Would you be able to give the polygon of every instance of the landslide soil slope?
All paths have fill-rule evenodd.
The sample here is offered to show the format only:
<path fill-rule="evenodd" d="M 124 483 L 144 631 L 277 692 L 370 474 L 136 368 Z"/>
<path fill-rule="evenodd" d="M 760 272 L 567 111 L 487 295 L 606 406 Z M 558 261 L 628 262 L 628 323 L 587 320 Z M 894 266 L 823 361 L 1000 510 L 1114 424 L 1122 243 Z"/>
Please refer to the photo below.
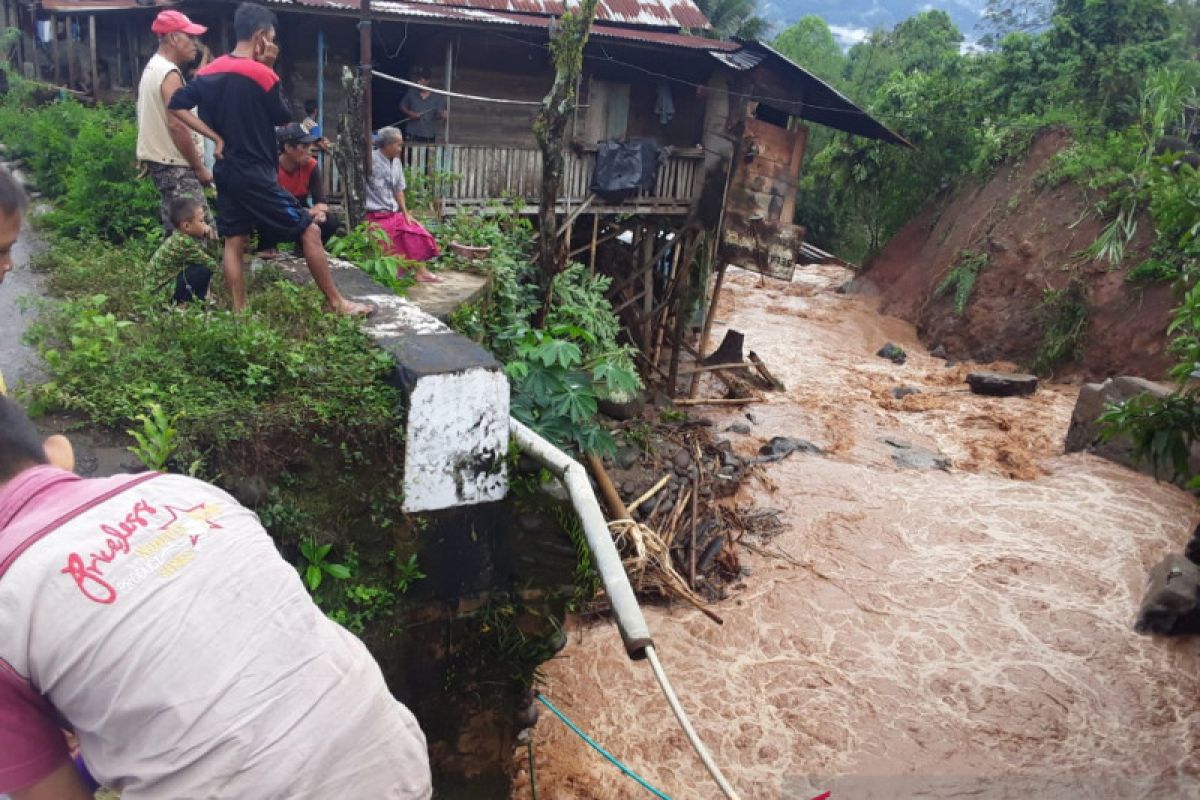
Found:
<path fill-rule="evenodd" d="M 882 312 L 913 322 L 922 341 L 932 349 L 941 344 L 952 358 L 984 360 L 1005 359 L 1028 365 L 1040 345 L 1045 321 L 1039 309 L 1045 289 L 1063 289 L 1076 274 L 1087 288 L 1090 318 L 1080 358 L 1059 368 L 1059 378 L 1097 379 L 1124 373 L 1160 380 L 1171 363 L 1165 331 L 1176 298 L 1168 285 L 1135 287 L 1125 281 L 1126 272 L 1142 261 L 1149 249 L 1151 224 L 1143 218 L 1123 264 L 1118 267 L 1081 259 L 1079 255 L 1100 233 L 1104 224 L 1090 211 L 1097 198 L 1072 183 L 1040 187 L 1035 179 L 1055 155 L 1071 143 L 1066 131 L 1056 130 L 1039 134 L 1020 163 L 1003 166 L 989 181 L 963 184 L 922 211 L 889 241 L 856 282 L 857 291 L 880 292 Z M 955 314 L 953 290 L 935 298 L 935 291 L 965 250 L 988 254 L 989 264 L 981 272 L 963 314 Z"/>

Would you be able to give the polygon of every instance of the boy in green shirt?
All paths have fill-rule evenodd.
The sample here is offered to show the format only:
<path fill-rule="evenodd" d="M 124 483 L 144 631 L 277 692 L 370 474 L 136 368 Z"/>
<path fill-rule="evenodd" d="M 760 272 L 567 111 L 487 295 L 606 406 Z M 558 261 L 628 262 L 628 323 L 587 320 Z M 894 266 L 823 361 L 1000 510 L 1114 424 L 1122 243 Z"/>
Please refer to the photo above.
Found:
<path fill-rule="evenodd" d="M 174 302 L 181 305 L 197 299 L 202 301 L 206 299 L 210 281 L 217 264 L 216 257 L 205 247 L 210 241 L 210 229 L 204 218 L 204 207 L 190 196 L 180 196 L 172 199 L 169 205 L 169 213 L 174 231 L 160 246 L 151 259 L 151 266 L 156 274 L 170 280 L 170 276 L 175 276 Z"/>

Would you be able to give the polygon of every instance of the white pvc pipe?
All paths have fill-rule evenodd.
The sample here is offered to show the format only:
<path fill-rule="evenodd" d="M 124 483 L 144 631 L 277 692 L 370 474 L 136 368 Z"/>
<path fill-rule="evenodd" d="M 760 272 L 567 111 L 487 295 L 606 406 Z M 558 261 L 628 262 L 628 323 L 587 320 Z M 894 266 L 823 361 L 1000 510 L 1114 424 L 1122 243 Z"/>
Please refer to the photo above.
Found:
<path fill-rule="evenodd" d="M 581 522 L 595 564 L 610 600 L 628 654 L 634 659 L 645 658 L 645 649 L 653 644 L 649 630 L 584 467 L 545 439 L 515 419 L 510 419 L 513 438 L 521 451 L 533 458 L 553 473 L 567 489 L 573 506 Z"/>
<path fill-rule="evenodd" d="M 681 727 L 706 769 L 729 800 L 739 800 L 739 796 L 722 773 L 696 732 L 673 689 L 654 647 L 649 630 L 584 467 L 545 439 L 515 419 L 510 419 L 512 435 L 520 450 L 551 471 L 566 487 L 573 506 L 580 519 L 595 563 L 610 599 L 627 652 L 634 659 L 647 658 L 666 699 Z"/>
<path fill-rule="evenodd" d="M 647 658 L 666 699 L 683 730 L 706 769 L 728 800 L 739 800 L 739 796 L 725 777 L 695 730 L 674 691 L 653 645 L 645 647 Z"/>

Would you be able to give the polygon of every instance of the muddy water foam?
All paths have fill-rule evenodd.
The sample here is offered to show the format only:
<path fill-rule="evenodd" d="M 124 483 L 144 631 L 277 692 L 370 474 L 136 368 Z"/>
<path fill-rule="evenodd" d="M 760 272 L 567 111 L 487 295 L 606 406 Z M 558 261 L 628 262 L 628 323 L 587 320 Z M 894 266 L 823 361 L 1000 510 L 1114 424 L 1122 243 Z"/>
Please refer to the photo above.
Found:
<path fill-rule="evenodd" d="M 965 370 L 926 356 L 907 324 L 877 315 L 870 300 L 832 292 L 848 275 L 839 269 L 813 266 L 782 288 L 743 273 L 734 275 L 718 319 L 741 332 L 790 389 L 748 409 L 757 419 L 752 436 L 731 435 L 746 453 L 774 434 L 805 437 L 827 449 L 829 456 L 797 455 L 768 468 L 777 490 L 751 489 L 740 502 L 783 509 L 789 529 L 762 547 L 772 556 L 740 551 L 752 574 L 717 609 L 726 622 L 720 627 L 688 608 L 647 609 L 660 653 L 701 734 L 744 798 L 875 797 L 1071 798 L 1200 797 L 1200 643 L 1139 638 L 1130 628 L 1145 572 L 1164 552 L 1180 549 L 1198 515 L 1190 496 L 1088 455 L 1059 455 L 1074 396 L 1070 387 L 1045 387 L 1032 399 L 986 399 L 963 392 Z M 576 626 L 563 653 L 545 668 L 544 692 L 599 741 L 673 798 L 719 797 L 673 722 L 646 665 L 627 661 L 613 626 Z M 535 731 L 539 798 L 631 798 L 648 796 L 549 717 Z M 887 440 L 939 452 L 951 460 L 950 471 L 900 469 Z M 888 339 L 909 351 L 909 362 L 899 367 L 872 355 Z M 742 411 L 708 412 L 722 429 Z M 922 391 L 898 400 L 888 390 L 902 384 Z M 529 797 L 528 775 L 522 769 L 514 797 Z"/>

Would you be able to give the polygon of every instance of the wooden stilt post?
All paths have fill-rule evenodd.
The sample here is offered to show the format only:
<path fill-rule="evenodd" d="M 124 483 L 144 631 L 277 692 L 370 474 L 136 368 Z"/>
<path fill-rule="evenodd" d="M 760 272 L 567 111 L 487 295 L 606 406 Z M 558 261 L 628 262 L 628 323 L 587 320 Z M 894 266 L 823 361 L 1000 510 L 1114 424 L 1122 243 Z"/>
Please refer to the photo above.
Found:
<path fill-rule="evenodd" d="M 99 96 L 98 63 L 97 50 L 97 41 L 96 18 L 95 13 L 88 16 L 89 38 L 89 47 L 92 97 L 99 101 Z"/>
<path fill-rule="evenodd" d="M 74 30 L 77 23 L 77 18 L 69 15 L 66 19 L 67 53 L 68 58 L 67 65 L 69 88 L 76 89 L 78 85 L 77 72 L 77 52 L 74 35 Z"/>
<path fill-rule="evenodd" d="M 672 302 L 677 291 L 677 274 L 683 241 L 683 229 L 675 233 L 672 245 L 672 250 L 669 274 L 667 283 L 668 289 L 661 312 L 655 315 L 653 325 L 654 348 L 652 358 L 652 363 L 657 369 L 659 365 L 665 330 L 670 321 L 671 315 Z"/>
<path fill-rule="evenodd" d="M 53 62 L 53 79 L 56 84 L 61 85 L 62 81 L 60 51 L 58 40 L 58 14 L 51 14 L 51 55 Z"/>
<path fill-rule="evenodd" d="M 452 90 L 453 56 L 453 41 L 448 39 L 446 44 L 445 63 L 444 90 L 448 92 Z M 446 115 L 445 113 L 443 144 L 449 145 L 450 141 L 451 120 L 450 109 L 450 97 L 446 95 L 445 100 Z"/>
<path fill-rule="evenodd" d="M 364 163 L 364 178 L 370 181 L 373 159 L 373 127 L 372 123 L 373 103 L 372 84 L 373 86 L 372 25 L 370 0 L 360 0 L 359 42 L 360 52 L 360 74 L 362 82 L 363 100 L 363 128 L 361 135 L 365 138 Z"/>
<path fill-rule="evenodd" d="M 702 358 L 706 350 L 712 325 L 719 300 L 727 267 L 726 263 L 721 263 L 718 270 L 711 301 L 708 308 L 699 344 L 698 351 Z M 693 375 L 689 391 L 689 397 L 693 399 L 698 388 L 700 372 Z"/>
<path fill-rule="evenodd" d="M 651 226 L 643 226 L 643 235 L 641 251 L 641 258 L 643 274 L 643 301 L 642 316 L 643 328 L 641 340 L 643 349 L 647 356 L 651 355 L 652 342 L 651 340 L 652 328 L 651 313 L 654 299 L 653 282 L 653 255 L 654 237 Z"/>
<path fill-rule="evenodd" d="M 679 275 L 679 288 L 676 294 L 675 307 L 675 321 L 668 381 L 668 394 L 674 399 L 676 394 L 680 355 L 683 348 L 683 338 L 686 325 L 686 304 L 692 264 L 697 234 L 693 232 L 687 235 L 682 254 Z"/>
<path fill-rule="evenodd" d="M 593 214 L 593 223 L 590 249 L 589 274 L 594 276 L 596 265 L 599 225 L 599 214 Z"/>

